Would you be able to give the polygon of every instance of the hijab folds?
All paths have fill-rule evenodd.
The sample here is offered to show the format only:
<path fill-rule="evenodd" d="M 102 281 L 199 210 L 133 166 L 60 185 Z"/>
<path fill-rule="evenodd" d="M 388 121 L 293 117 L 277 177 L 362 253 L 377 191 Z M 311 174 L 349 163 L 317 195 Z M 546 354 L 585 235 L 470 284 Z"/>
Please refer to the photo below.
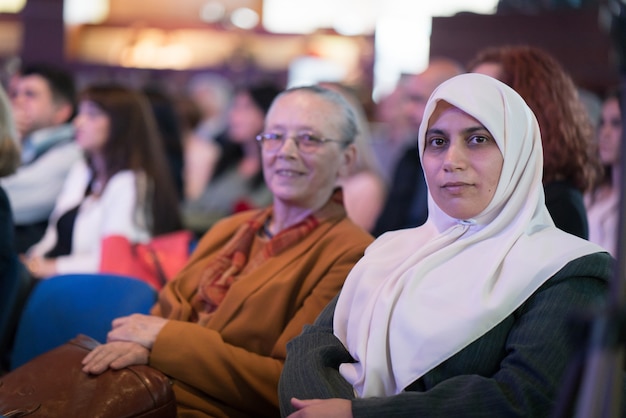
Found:
<path fill-rule="evenodd" d="M 515 91 L 497 80 L 481 74 L 461 74 L 443 83 L 430 96 L 419 131 L 418 150 L 422 159 L 429 121 L 439 101 L 444 100 L 478 120 L 490 131 L 503 155 L 503 167 L 495 195 L 487 207 L 473 219 L 453 219 L 437 206 L 429 192 L 429 218 L 422 227 L 386 233 L 369 246 L 363 258 L 355 265 L 344 284 L 334 315 L 334 332 L 357 362 L 341 364 L 340 372 L 353 386 L 359 397 L 394 395 L 489 331 L 525 302 L 541 285 L 573 259 L 603 250 L 599 247 L 556 228 L 545 206 L 542 182 L 543 156 L 539 127 L 532 111 Z"/>

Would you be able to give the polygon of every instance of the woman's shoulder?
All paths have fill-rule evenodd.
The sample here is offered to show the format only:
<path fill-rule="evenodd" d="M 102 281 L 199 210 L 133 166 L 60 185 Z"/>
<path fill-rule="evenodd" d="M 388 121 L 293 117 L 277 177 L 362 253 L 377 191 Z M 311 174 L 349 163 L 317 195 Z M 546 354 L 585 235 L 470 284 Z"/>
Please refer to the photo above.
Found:
<path fill-rule="evenodd" d="M 570 261 L 551 278 L 553 281 L 566 279 L 574 277 L 588 277 L 606 281 L 611 280 L 615 264 L 614 258 L 607 252 L 596 252 L 575 259 Z"/>
<path fill-rule="evenodd" d="M 91 172 L 87 163 L 84 158 L 79 158 L 77 161 L 73 162 L 69 169 L 65 178 L 65 189 L 74 190 L 80 190 L 81 194 L 91 178 Z"/>
<path fill-rule="evenodd" d="M 524 306 L 535 303 L 552 306 L 556 305 L 572 307 L 572 303 L 577 305 L 581 309 L 596 308 L 606 303 L 613 272 L 614 260 L 607 252 L 597 252 L 574 259 L 569 262 L 544 283 L 540 287 L 524 304 Z"/>
<path fill-rule="evenodd" d="M 344 237 L 340 239 L 346 242 L 346 244 L 354 243 L 354 240 L 367 241 L 368 243 L 373 241 L 374 237 L 367 231 L 353 221 L 346 215 L 341 221 L 337 223 L 329 230 L 329 234 L 335 236 Z M 345 238 L 350 237 L 349 240 Z"/>
<path fill-rule="evenodd" d="M 141 172 L 136 172 L 132 170 L 121 170 L 112 176 L 108 181 L 102 193 L 103 199 L 112 199 L 116 200 L 132 196 L 136 198 L 138 190 L 143 190 L 143 186 L 138 185 L 138 181 L 141 177 Z"/>
<path fill-rule="evenodd" d="M 116 181 L 127 181 L 132 180 L 132 181 L 136 180 L 138 176 L 143 175 L 143 172 L 139 171 L 139 172 L 132 170 L 127 169 L 125 170 L 121 170 L 116 173 L 110 178 L 109 182 Z"/>
<path fill-rule="evenodd" d="M 135 191 L 138 179 L 145 179 L 145 175 L 142 171 L 126 170 L 121 170 L 116 173 L 109 179 L 106 187 L 109 191 L 128 187 Z"/>
<path fill-rule="evenodd" d="M 71 164 L 69 168 L 68 175 L 87 175 L 90 171 L 89 167 L 85 158 L 79 158 Z"/>

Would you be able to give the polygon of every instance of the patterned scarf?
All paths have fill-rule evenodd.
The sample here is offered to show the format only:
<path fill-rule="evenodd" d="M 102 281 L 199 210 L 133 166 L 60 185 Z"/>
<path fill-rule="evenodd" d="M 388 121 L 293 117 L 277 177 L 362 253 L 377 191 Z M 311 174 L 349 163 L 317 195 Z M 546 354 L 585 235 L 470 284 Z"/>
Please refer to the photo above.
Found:
<path fill-rule="evenodd" d="M 233 283 L 237 280 L 240 273 L 253 270 L 268 259 L 281 253 L 301 241 L 315 229 L 320 224 L 330 219 L 345 216 L 345 210 L 343 206 L 343 195 L 341 189 L 336 189 L 326 205 L 300 222 L 281 231 L 264 244 L 261 250 L 254 254 L 250 254 L 256 235 L 273 213 L 273 209 L 269 208 L 259 212 L 256 216 L 241 226 L 215 257 L 211 258 L 202 274 L 199 284 L 198 291 L 192 300 L 192 305 L 200 318 L 191 318 L 201 323 L 208 318 L 206 314 L 210 314 L 218 308 Z"/>

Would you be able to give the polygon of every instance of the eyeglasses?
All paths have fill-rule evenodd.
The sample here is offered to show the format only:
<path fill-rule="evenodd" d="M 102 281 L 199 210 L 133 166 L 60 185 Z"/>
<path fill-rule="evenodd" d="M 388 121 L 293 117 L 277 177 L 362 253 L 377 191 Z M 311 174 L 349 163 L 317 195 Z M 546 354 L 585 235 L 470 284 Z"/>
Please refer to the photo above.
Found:
<path fill-rule="evenodd" d="M 306 133 L 300 133 L 291 137 L 300 151 L 304 153 L 313 153 L 323 146 L 324 143 L 333 142 L 344 144 L 350 142 L 348 141 L 335 140 L 326 138 L 320 138 L 312 134 Z M 262 145 L 265 151 L 273 152 L 278 151 L 289 137 L 283 134 L 277 133 L 265 133 L 256 136 L 256 140 Z"/>

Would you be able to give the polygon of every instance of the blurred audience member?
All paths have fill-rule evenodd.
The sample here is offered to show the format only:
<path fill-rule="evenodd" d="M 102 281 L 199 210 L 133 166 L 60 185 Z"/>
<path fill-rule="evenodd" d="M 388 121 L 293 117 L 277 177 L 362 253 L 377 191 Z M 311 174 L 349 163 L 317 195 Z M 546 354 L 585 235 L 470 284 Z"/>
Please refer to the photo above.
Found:
<path fill-rule="evenodd" d="M 182 125 L 173 100 L 163 89 L 156 86 L 145 87 L 143 92 L 147 97 L 150 103 L 164 147 L 165 153 L 177 193 L 179 200 L 183 201 L 183 177 L 184 165 L 183 150 Z"/>
<path fill-rule="evenodd" d="M 594 145 L 594 133 L 588 111 L 578 95 L 578 90 L 570 76 L 555 58 L 539 48 L 519 45 L 489 48 L 479 51 L 468 66 L 469 71 L 489 75 L 507 84 L 520 94 L 536 115 L 541 129 L 544 158 L 543 182 L 545 190 L 546 205 L 557 227 L 565 231 L 586 239 L 589 235 L 587 216 L 582 194 L 589 190 L 602 170 Z"/>
<path fill-rule="evenodd" d="M 19 140 L 8 97 L 3 88 L 0 86 L 0 178 L 13 174 L 17 169 L 20 163 L 20 155 Z M 0 282 L 4 280 L 5 276 L 5 272 L 9 271 L 9 267 L 17 258 L 17 252 L 15 246 L 13 217 L 11 207 L 6 194 L 0 184 Z"/>
<path fill-rule="evenodd" d="M 601 97 L 595 93 L 589 90 L 578 87 L 577 89 L 579 97 L 588 113 L 593 127 L 594 132 L 597 132 L 598 126 L 601 116 L 602 111 L 603 101 Z"/>
<path fill-rule="evenodd" d="M 374 108 L 375 120 L 371 122 L 372 130 L 372 147 L 383 177 L 388 186 L 392 184 L 394 171 L 402 155 L 415 140 L 417 133 L 411 118 L 403 109 L 404 104 L 407 99 L 406 84 L 411 76 L 407 74 L 402 74 L 393 91 L 379 100 Z"/>
<path fill-rule="evenodd" d="M 419 226 L 426 221 L 428 212 L 427 203 L 427 189 L 417 151 L 415 135 L 409 142 L 395 168 L 392 184 L 383 209 L 372 232 L 374 236 L 378 236 L 387 231 Z M 421 73 L 409 76 L 404 84 L 406 96 L 400 111 L 407 117 L 411 124 L 413 132 L 417 132 L 421 123 L 425 106 L 428 99 L 437 86 L 448 79 L 465 71 L 460 64 L 447 58 L 439 57 L 431 60 L 427 68 Z"/>
<path fill-rule="evenodd" d="M 10 94 L 13 115 L 21 143 L 22 152 L 21 165 L 14 175 L 4 178 L 0 182 L 7 194 L 12 207 L 16 226 L 15 233 L 16 247 L 19 253 L 23 253 L 43 236 L 47 222 L 71 165 L 81 157 L 80 150 L 73 141 L 74 132 L 70 122 L 75 113 L 75 89 L 72 75 L 61 69 L 47 65 L 33 64 L 22 69 L 12 82 Z"/>
<path fill-rule="evenodd" d="M 217 137 L 224 132 L 227 126 L 227 116 L 233 95 L 231 82 L 219 75 L 211 73 L 200 73 L 191 78 L 188 85 L 188 96 L 191 102 L 186 107 L 187 122 L 192 130 L 188 130 L 184 139 L 184 198 L 188 200 L 195 200 L 199 198 L 214 174 L 214 170 L 221 155 L 221 147 L 215 142 Z M 197 116 L 198 120 L 194 120 Z"/>
<path fill-rule="evenodd" d="M 176 112 L 180 123 L 181 133 L 183 140 L 183 148 L 184 150 L 191 137 L 196 136 L 196 129 L 198 128 L 201 121 L 201 114 L 200 109 L 196 102 L 184 93 L 174 93 L 173 98 Z"/>
<path fill-rule="evenodd" d="M 623 131 L 621 105 L 618 91 L 609 93 L 603 103 L 598 126 L 597 136 L 599 155 L 604 168 L 604 173 L 595 186 L 585 197 L 585 203 L 589 224 L 589 240 L 602 246 L 615 257 L 617 257 L 617 236 L 619 225 L 619 211 L 621 183 L 621 146 Z"/>
<path fill-rule="evenodd" d="M 200 111 L 200 121 L 197 128 L 197 134 L 202 138 L 206 140 L 212 140 L 224 131 L 227 125 L 227 113 L 232 98 L 233 90 L 231 83 L 226 78 L 214 73 L 200 73 L 191 78 L 188 85 L 188 95 L 196 104 Z"/>
<path fill-rule="evenodd" d="M 386 197 L 386 186 L 373 151 L 369 123 L 363 107 L 354 91 L 342 84 L 333 82 L 321 82 L 321 86 L 335 91 L 342 95 L 353 108 L 356 119 L 357 133 L 354 142 L 357 153 L 356 159 L 346 174 L 338 179 L 343 189 L 345 206 L 349 217 L 358 225 L 371 232 L 380 213 Z"/>
<path fill-rule="evenodd" d="M 33 277 L 44 278 L 57 274 L 70 273 L 91 273 L 99 271 L 102 239 L 109 235 L 123 235 L 133 242 L 147 241 L 152 236 L 174 231 L 181 228 L 177 199 L 171 177 L 163 167 L 167 166 L 162 144 L 159 138 L 155 120 L 145 96 L 125 87 L 114 85 L 90 86 L 81 94 L 79 112 L 74 122 L 76 129 L 76 141 L 87 156 L 73 165 L 56 203 L 44 237 L 28 251 L 25 262 Z"/>
<path fill-rule="evenodd" d="M 274 97 L 280 92 L 279 88 L 271 84 L 260 84 L 262 85 L 240 87 L 236 91 L 228 116 L 228 124 L 226 131 L 216 137 L 215 142 L 219 147 L 219 154 L 214 167 L 209 169 L 213 174 L 208 182 L 194 189 L 201 191 L 198 196 L 188 196 L 183 205 L 184 225 L 199 235 L 205 232 L 218 220 L 239 211 L 268 205 L 272 200 L 271 194 L 263 179 L 259 147 L 255 138 L 263 129 L 265 115 Z M 196 182 L 198 178 L 188 178 Z M 207 166 L 212 161 L 206 161 Z M 188 191 L 192 188 L 186 187 Z"/>

